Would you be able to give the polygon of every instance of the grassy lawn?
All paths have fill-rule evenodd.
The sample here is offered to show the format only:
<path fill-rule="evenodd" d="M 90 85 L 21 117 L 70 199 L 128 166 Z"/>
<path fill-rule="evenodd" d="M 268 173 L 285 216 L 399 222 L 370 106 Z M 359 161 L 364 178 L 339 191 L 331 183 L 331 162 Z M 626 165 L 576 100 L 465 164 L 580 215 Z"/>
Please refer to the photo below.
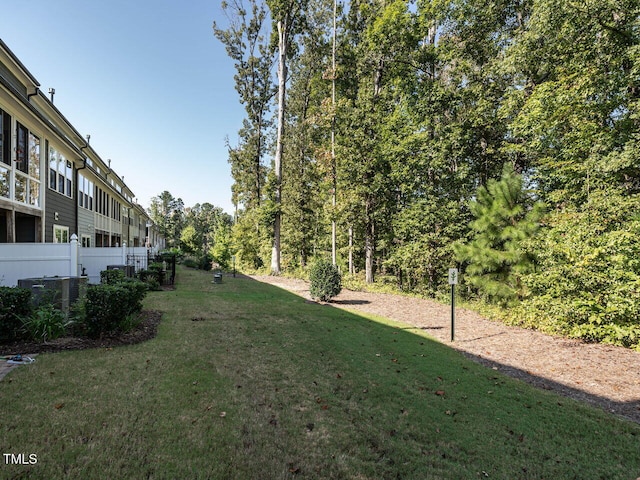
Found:
<path fill-rule="evenodd" d="M 150 293 L 145 307 L 165 311 L 157 339 L 136 346 L 40 355 L 35 364 L 16 369 L 0 383 L 0 453 L 37 455 L 34 465 L 8 465 L 0 457 L 0 478 L 167 479 L 278 479 L 282 478 L 393 479 L 635 479 L 640 476 L 640 427 L 548 392 L 540 391 L 467 361 L 458 353 L 413 330 L 379 319 L 367 318 L 327 306 L 313 305 L 283 290 L 246 279 L 225 277 L 222 285 L 211 284 L 212 275 L 180 269 L 177 291 Z"/>

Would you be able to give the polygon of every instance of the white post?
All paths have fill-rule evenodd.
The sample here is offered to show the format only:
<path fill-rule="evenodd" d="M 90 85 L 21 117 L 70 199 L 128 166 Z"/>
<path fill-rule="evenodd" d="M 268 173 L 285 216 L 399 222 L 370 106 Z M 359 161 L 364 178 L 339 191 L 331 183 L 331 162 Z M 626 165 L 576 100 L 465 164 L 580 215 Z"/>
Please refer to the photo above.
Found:
<path fill-rule="evenodd" d="M 126 265 L 127 263 L 127 244 L 128 243 L 124 242 L 122 244 L 122 265 Z"/>
<path fill-rule="evenodd" d="M 70 247 L 70 254 L 69 275 L 73 277 L 79 276 L 79 252 L 78 237 L 75 233 L 71 236 Z"/>

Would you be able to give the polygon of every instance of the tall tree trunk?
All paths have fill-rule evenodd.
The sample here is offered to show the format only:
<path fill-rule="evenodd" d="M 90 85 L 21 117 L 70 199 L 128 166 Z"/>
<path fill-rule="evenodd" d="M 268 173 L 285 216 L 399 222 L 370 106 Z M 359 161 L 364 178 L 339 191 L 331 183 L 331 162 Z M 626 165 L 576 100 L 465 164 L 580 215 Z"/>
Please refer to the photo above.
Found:
<path fill-rule="evenodd" d="M 365 279 L 366 283 L 374 283 L 374 261 L 376 240 L 375 239 L 375 231 L 374 210 L 375 198 L 373 193 L 369 193 L 367 196 L 365 210 L 366 219 L 365 234 Z M 385 63 L 384 58 L 380 57 L 374 75 L 374 86 L 373 95 L 374 109 L 382 90 L 382 83 Z"/>
<path fill-rule="evenodd" d="M 336 120 L 335 116 L 336 94 L 336 28 L 337 6 L 337 0 L 334 0 L 333 11 L 332 55 L 332 108 L 331 141 L 332 175 L 332 225 L 332 261 L 333 265 L 337 265 L 337 227 L 335 218 L 337 201 L 337 168 L 335 152 L 335 134 Z"/>
<path fill-rule="evenodd" d="M 260 117 L 257 128 L 258 132 L 256 149 L 257 149 L 256 155 L 254 160 L 255 168 L 255 178 L 256 198 L 257 206 L 260 206 L 261 202 L 262 189 L 261 180 L 261 169 L 262 147 L 262 117 Z"/>
<path fill-rule="evenodd" d="M 372 195 L 368 195 L 366 202 L 366 209 L 365 216 L 366 214 L 365 249 L 365 283 L 374 283 L 374 265 L 375 243 L 375 223 L 373 217 L 373 205 L 375 200 Z"/>
<path fill-rule="evenodd" d="M 274 163 L 274 171 L 276 184 L 275 193 L 276 212 L 274 219 L 274 232 L 272 248 L 271 269 L 271 275 L 279 275 L 281 272 L 281 249 L 280 245 L 282 190 L 282 170 L 283 148 L 283 138 L 285 114 L 286 83 L 287 71 L 287 57 L 289 28 L 287 15 L 285 18 L 277 22 L 279 55 L 278 70 L 278 116 L 276 149 Z"/>
<path fill-rule="evenodd" d="M 355 271 L 353 260 L 353 227 L 349 226 L 348 232 L 349 238 L 349 252 L 348 256 L 349 260 L 349 273 L 354 275 Z"/>

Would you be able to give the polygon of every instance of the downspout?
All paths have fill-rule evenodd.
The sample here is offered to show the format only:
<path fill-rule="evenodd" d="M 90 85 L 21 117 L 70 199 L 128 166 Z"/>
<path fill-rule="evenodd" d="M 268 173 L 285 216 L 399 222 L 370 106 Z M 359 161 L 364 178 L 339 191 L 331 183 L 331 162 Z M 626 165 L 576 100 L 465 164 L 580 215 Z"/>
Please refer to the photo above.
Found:
<path fill-rule="evenodd" d="M 30 98 L 33 96 L 34 96 L 38 95 L 39 91 L 39 89 L 40 88 L 36 87 L 34 93 L 30 94 L 27 95 L 27 101 L 30 102 Z"/>
<path fill-rule="evenodd" d="M 75 202 L 76 231 L 76 235 L 80 236 L 79 235 L 80 230 L 79 219 L 79 199 L 78 195 L 79 175 L 79 171 L 87 168 L 87 161 L 86 156 L 82 159 L 83 162 L 83 166 L 75 169 L 75 185 L 76 189 Z M 85 140 L 85 145 L 79 149 L 83 153 L 84 149 L 88 148 L 89 145 L 87 140 Z M 79 238 L 81 246 L 81 238 Z"/>

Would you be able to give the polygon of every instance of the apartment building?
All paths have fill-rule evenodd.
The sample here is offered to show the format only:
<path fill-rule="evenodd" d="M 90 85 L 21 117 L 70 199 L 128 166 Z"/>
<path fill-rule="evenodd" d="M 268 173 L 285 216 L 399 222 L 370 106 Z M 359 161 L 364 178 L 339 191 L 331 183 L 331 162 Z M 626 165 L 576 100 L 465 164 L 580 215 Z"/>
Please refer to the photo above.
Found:
<path fill-rule="evenodd" d="M 0 38 L 0 243 L 35 242 L 68 242 L 74 233 L 83 247 L 98 247 L 121 246 L 124 242 L 131 246 L 163 247 L 163 241 L 144 209 L 136 202 L 134 194 L 124 181 L 111 167 L 111 161 L 103 161 L 90 145 L 89 138 L 81 135 L 41 90 L 39 83 Z"/>

